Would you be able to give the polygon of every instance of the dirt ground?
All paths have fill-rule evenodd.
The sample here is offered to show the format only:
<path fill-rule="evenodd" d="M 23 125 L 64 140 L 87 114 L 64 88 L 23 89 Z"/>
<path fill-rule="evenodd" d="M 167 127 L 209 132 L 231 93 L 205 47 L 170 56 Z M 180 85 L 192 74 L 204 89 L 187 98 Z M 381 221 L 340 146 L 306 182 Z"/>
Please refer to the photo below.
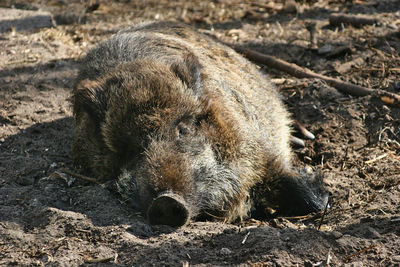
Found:
<path fill-rule="evenodd" d="M 316 72 L 371 88 L 400 93 L 400 1 L 341 0 L 300 1 L 292 7 L 277 1 L 224 0 L 208 1 L 169 1 L 165 0 L 133 1 L 72 1 L 60 0 L 8 1 L 0 0 L 0 6 L 31 10 L 39 9 L 53 14 L 58 26 L 29 31 L 8 30 L 0 34 L 0 266 L 283 266 L 400 266 L 400 108 L 386 105 L 373 96 L 355 97 L 340 93 L 320 80 L 296 78 L 269 68 L 263 68 L 280 89 L 293 116 L 315 134 L 316 140 L 305 140 L 305 147 L 295 149 L 298 166 L 323 170 L 326 185 L 333 197 L 331 206 L 321 224 L 321 215 L 292 218 L 277 218 L 267 221 L 251 219 L 233 224 L 218 222 L 193 222 L 179 229 L 148 225 L 142 216 L 103 187 L 66 175 L 64 169 L 73 171 L 71 149 L 74 123 L 70 105 L 68 101 L 77 71 L 77 59 L 94 45 L 125 26 L 147 20 L 176 20 L 189 23 L 227 43 L 239 44 L 311 69 Z M 328 21 L 329 15 L 335 12 L 371 15 L 379 21 L 375 24 L 357 26 L 345 25 L 331 26 Z M 310 39 L 305 23 L 316 22 L 317 49 L 309 49 Z"/>

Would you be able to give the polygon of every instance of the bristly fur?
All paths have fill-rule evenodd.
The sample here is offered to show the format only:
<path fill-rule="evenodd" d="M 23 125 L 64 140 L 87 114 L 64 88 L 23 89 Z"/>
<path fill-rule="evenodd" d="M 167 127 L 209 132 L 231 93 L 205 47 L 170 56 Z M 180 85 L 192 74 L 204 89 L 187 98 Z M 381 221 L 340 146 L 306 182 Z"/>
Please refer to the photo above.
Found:
<path fill-rule="evenodd" d="M 154 199 L 162 193 L 175 194 L 184 200 L 170 203 L 184 203 L 191 217 L 207 215 L 229 221 L 248 216 L 253 207 L 272 208 L 285 213 L 305 213 L 318 210 L 325 200 L 325 192 L 322 185 L 298 174 L 292 169 L 291 160 L 289 116 L 277 92 L 268 79 L 255 66 L 227 47 L 185 25 L 169 22 L 155 22 L 128 28 L 116 34 L 90 51 L 83 59 L 73 95 L 73 105 L 76 122 L 75 138 L 73 148 L 75 162 L 104 181 L 112 181 L 116 190 L 135 207 L 139 207 L 146 212 Z"/>

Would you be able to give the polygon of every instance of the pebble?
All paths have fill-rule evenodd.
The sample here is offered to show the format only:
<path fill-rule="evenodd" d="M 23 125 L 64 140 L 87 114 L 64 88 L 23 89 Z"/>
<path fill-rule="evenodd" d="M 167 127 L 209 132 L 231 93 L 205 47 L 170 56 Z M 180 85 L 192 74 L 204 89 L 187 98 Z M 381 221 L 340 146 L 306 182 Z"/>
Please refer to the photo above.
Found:
<path fill-rule="evenodd" d="M 220 253 L 222 255 L 228 255 L 232 253 L 232 251 L 228 248 L 221 248 Z"/>
<path fill-rule="evenodd" d="M 318 54 L 326 54 L 332 51 L 333 49 L 332 45 L 328 44 L 329 45 L 325 45 L 318 49 Z"/>
<path fill-rule="evenodd" d="M 332 237 L 335 237 L 333 238 L 338 239 L 342 237 L 343 235 L 341 232 L 337 231 L 332 231 L 331 233 Z"/>
<path fill-rule="evenodd" d="M 304 170 L 306 173 L 307 174 L 311 175 L 313 172 L 313 170 L 311 166 L 307 165 L 306 166 L 304 169 Z"/>
<path fill-rule="evenodd" d="M 53 168 L 57 167 L 57 163 L 55 162 L 54 162 L 49 166 L 52 168 Z"/>
<path fill-rule="evenodd" d="M 394 89 L 399 90 L 400 88 L 400 82 L 399 81 L 395 81 L 393 85 Z"/>

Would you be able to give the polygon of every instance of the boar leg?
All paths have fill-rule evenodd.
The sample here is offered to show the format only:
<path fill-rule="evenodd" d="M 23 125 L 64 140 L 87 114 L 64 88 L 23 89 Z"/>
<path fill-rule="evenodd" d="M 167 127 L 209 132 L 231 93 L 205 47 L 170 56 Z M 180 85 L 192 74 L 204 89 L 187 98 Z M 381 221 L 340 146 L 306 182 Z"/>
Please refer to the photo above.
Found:
<path fill-rule="evenodd" d="M 291 174 L 283 174 L 280 178 L 273 182 L 273 201 L 278 205 L 278 214 L 288 216 L 297 216 L 304 215 L 309 213 L 322 211 L 325 207 L 328 200 L 329 194 L 324 188 L 322 183 L 322 179 L 319 173 L 314 174 L 310 176 L 290 173 Z"/>

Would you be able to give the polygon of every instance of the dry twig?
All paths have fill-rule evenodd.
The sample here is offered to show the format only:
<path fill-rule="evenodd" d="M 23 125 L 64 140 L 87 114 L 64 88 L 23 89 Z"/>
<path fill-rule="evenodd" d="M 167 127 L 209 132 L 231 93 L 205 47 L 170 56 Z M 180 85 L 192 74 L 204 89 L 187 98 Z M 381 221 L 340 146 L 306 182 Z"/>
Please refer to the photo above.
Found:
<path fill-rule="evenodd" d="M 96 184 L 101 185 L 100 181 L 99 183 L 95 178 L 93 178 L 79 174 L 71 172 L 65 169 L 62 169 L 61 172 L 62 172 L 69 175 L 82 180 L 91 182 Z"/>
<path fill-rule="evenodd" d="M 312 214 L 308 214 L 306 215 L 296 216 L 280 217 L 288 220 L 303 220 L 312 218 L 316 215 Z"/>
<path fill-rule="evenodd" d="M 356 253 L 350 255 L 345 258 L 344 262 L 347 263 L 354 257 L 355 257 L 373 248 L 377 246 L 377 244 L 374 244 L 370 246 L 361 250 Z"/>
<path fill-rule="evenodd" d="M 332 260 L 331 252 L 331 248 L 329 248 L 329 249 L 326 260 L 326 266 L 329 266 L 330 264 L 331 258 Z"/>
<path fill-rule="evenodd" d="M 378 21 L 377 19 L 369 16 L 361 15 L 353 15 L 338 13 L 330 15 L 329 20 L 330 25 L 335 26 L 341 25 L 342 23 L 345 24 L 350 24 L 356 26 L 367 25 L 371 25 L 377 23 Z"/>
<path fill-rule="evenodd" d="M 241 243 L 242 245 L 246 243 L 244 242 L 246 242 L 249 235 L 250 235 L 250 231 L 248 232 L 247 233 L 243 239 Z"/>
<path fill-rule="evenodd" d="M 328 200 L 326 204 L 325 208 L 320 220 L 317 230 L 320 230 L 321 226 L 322 226 L 323 220 L 325 216 L 330 202 L 330 198 L 328 198 Z"/>
<path fill-rule="evenodd" d="M 107 262 L 115 258 L 113 257 L 115 256 L 112 256 L 103 258 L 98 258 L 92 259 L 94 258 L 88 258 L 84 259 L 84 262 L 87 263 L 102 263 Z"/>
<path fill-rule="evenodd" d="M 377 157 L 370 160 L 365 161 L 366 165 L 367 163 L 368 165 L 373 163 L 378 160 L 385 158 L 387 155 L 386 153 L 383 154 Z"/>
<path fill-rule="evenodd" d="M 23 64 L 28 63 L 34 63 L 38 61 L 38 57 L 35 56 L 31 57 L 30 56 L 24 59 L 18 60 L 16 60 L 6 62 L 6 65 L 11 65 L 23 63 Z"/>
<path fill-rule="evenodd" d="M 396 106 L 400 106 L 400 95 L 395 94 L 390 92 L 380 91 L 377 92 L 372 89 L 357 85 L 352 84 L 338 79 L 325 76 L 314 72 L 306 68 L 301 67 L 295 64 L 286 62 L 286 61 L 249 49 L 244 48 L 237 46 L 233 47 L 237 52 L 241 53 L 245 56 L 250 60 L 287 73 L 295 77 L 300 78 L 314 78 L 321 79 L 329 85 L 344 93 L 349 94 L 355 96 L 360 96 L 375 95 L 379 96 L 382 101 L 387 104 Z"/>
<path fill-rule="evenodd" d="M 307 21 L 305 25 L 307 30 L 309 31 L 310 35 L 310 49 L 316 49 L 318 48 L 317 41 L 316 23 L 315 21 L 314 21 Z"/>
<path fill-rule="evenodd" d="M 266 9 L 267 10 L 278 11 L 282 10 L 283 6 L 281 3 L 269 2 L 269 3 L 251 2 L 251 5 Z"/>
<path fill-rule="evenodd" d="M 369 88 L 351 84 L 337 79 L 318 74 L 310 70 L 274 57 L 272 56 L 260 53 L 253 50 L 238 47 L 234 47 L 237 51 L 243 54 L 249 59 L 255 62 L 266 65 L 269 67 L 285 72 L 295 77 L 300 78 L 317 78 L 322 80 L 342 92 L 357 96 L 364 96 L 372 94 L 373 90 Z"/>
<path fill-rule="evenodd" d="M 385 103 L 389 105 L 400 107 L 400 95 L 395 94 L 393 93 L 382 91 L 378 91 L 378 97 Z"/>

